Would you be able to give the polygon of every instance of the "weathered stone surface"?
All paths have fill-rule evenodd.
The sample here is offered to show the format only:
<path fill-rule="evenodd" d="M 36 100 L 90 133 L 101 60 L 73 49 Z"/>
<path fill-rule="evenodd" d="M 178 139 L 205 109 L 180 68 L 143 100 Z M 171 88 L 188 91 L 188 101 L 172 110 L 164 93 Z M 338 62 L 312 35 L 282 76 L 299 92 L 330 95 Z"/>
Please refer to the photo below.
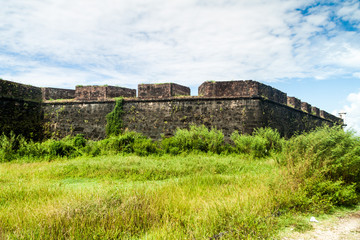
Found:
<path fill-rule="evenodd" d="M 25 85 L 4 80 L 0 80 L 0 134 L 4 133 L 8 135 L 11 131 L 16 134 L 21 134 L 28 138 L 32 138 L 37 140 L 42 138 L 43 133 L 42 129 L 43 119 L 43 114 L 41 104 L 41 89 L 36 87 Z"/>
<path fill-rule="evenodd" d="M 41 102 L 42 98 L 42 93 L 40 88 L 35 87 L 27 85 L 17 83 L 5 80 L 0 79 L 0 98 L 19 99 L 29 101 L 37 102 Z"/>
<path fill-rule="evenodd" d="M 139 132 L 154 139 L 160 139 L 162 135 L 166 137 L 171 136 L 177 128 L 187 128 L 192 124 L 200 125 L 203 124 L 209 128 L 214 127 L 222 130 L 227 140 L 235 130 L 241 133 L 250 134 L 256 128 L 269 126 L 278 130 L 283 135 L 288 137 L 297 132 L 308 131 L 323 124 L 334 125 L 331 121 L 292 108 L 275 102 L 270 100 L 259 98 L 211 98 L 193 97 L 189 98 L 148 100 L 134 99 L 124 100 L 123 108 L 124 112 L 123 119 L 124 127 L 129 130 Z M 45 107 L 45 111 L 50 118 L 48 120 L 51 125 L 51 132 L 55 132 L 57 137 L 61 137 L 71 134 L 84 133 L 86 137 L 94 139 L 105 138 L 106 115 L 111 112 L 114 106 L 114 102 L 90 103 L 82 103 L 72 102 L 70 103 L 47 103 Z"/>
<path fill-rule="evenodd" d="M 217 82 L 211 81 L 205 82 L 199 86 L 198 92 L 200 96 L 209 97 L 259 97 L 267 99 L 283 104 L 287 104 L 287 95 L 280 91 L 271 87 L 252 80 L 247 80 L 243 81 L 239 80 L 240 81 L 225 81 Z"/>
<path fill-rule="evenodd" d="M 293 108 L 301 110 L 301 100 L 297 98 L 293 97 L 287 97 L 287 105 L 293 107 Z"/>
<path fill-rule="evenodd" d="M 316 107 L 312 106 L 311 109 L 311 113 L 316 116 L 320 116 L 320 109 Z"/>
<path fill-rule="evenodd" d="M 199 94 L 203 93 L 208 96 L 191 97 L 187 96 L 178 98 L 173 96 L 179 93 L 183 96 L 187 91 L 176 85 L 164 85 L 158 89 L 166 91 L 158 94 L 155 90 L 148 95 L 154 98 L 128 98 L 124 100 L 123 105 L 124 112 L 122 120 L 126 129 L 139 132 L 154 139 L 158 139 L 162 136 L 171 136 L 177 128 L 187 128 L 192 124 L 199 125 L 203 124 L 209 128 L 214 127 L 221 129 L 227 140 L 234 131 L 250 134 L 256 128 L 268 126 L 277 129 L 284 136 L 290 136 L 296 132 L 307 131 L 323 124 L 333 125 L 334 123 L 343 124 L 342 120 L 324 111 L 320 111 L 320 117 L 313 113 L 315 108 L 306 103 L 301 104 L 301 110 L 288 106 L 286 94 L 270 87 L 253 81 L 232 82 L 218 83 L 206 82 L 199 87 Z M 41 89 L 7 81 L 0 81 L 0 132 L 22 134 L 28 137 L 41 138 L 44 132 L 46 136 L 58 138 L 81 133 L 93 140 L 105 138 L 106 115 L 114 109 L 115 101 L 110 98 L 118 96 L 120 90 L 109 87 L 99 88 L 95 87 L 83 89 L 79 93 L 85 100 L 53 101 L 45 101 L 41 104 Z M 72 93 L 64 91 L 50 93 L 58 96 Z M 128 91 L 124 90 L 134 97 L 134 90 Z M 86 89 L 91 91 L 85 93 Z"/>
<path fill-rule="evenodd" d="M 301 110 L 308 113 L 311 113 L 311 105 L 306 102 L 301 102 Z"/>
<path fill-rule="evenodd" d="M 75 90 L 66 89 L 52 88 L 41 88 L 42 92 L 42 100 L 47 100 L 66 99 L 74 99 L 75 97 Z"/>
<path fill-rule="evenodd" d="M 163 83 L 161 84 L 139 84 L 138 87 L 138 97 L 141 98 L 166 98 L 176 96 L 190 96 L 190 88 L 188 87 L 173 83 Z"/>
<path fill-rule="evenodd" d="M 95 103 L 97 102 L 85 103 L 74 102 L 62 103 L 48 103 L 43 106 L 45 114 L 45 128 L 46 132 L 49 137 L 60 138 L 64 137 L 68 135 L 84 134 L 87 138 L 95 140 L 105 138 L 106 115 L 113 110 L 115 103 L 111 101 L 109 102 L 103 102 Z"/>
<path fill-rule="evenodd" d="M 76 100 L 100 100 L 98 101 L 104 100 L 109 98 L 122 97 L 136 97 L 136 91 L 135 89 L 131 89 L 119 87 L 111 86 L 76 86 L 76 90 L 75 95 Z"/>

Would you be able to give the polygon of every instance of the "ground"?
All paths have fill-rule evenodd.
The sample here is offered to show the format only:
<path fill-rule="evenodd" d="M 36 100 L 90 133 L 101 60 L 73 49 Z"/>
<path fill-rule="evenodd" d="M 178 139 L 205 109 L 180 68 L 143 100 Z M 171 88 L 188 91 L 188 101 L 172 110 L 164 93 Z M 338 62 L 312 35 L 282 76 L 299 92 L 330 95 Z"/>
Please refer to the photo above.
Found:
<path fill-rule="evenodd" d="M 301 240 L 299 239 L 306 240 L 310 239 L 343 240 L 354 240 L 360 239 L 360 211 L 359 211 L 343 216 L 339 216 L 333 217 L 329 219 L 323 220 L 319 220 L 319 222 L 312 222 L 313 230 L 303 233 L 296 233 L 291 230 L 287 233 L 280 239 L 285 240 Z"/>

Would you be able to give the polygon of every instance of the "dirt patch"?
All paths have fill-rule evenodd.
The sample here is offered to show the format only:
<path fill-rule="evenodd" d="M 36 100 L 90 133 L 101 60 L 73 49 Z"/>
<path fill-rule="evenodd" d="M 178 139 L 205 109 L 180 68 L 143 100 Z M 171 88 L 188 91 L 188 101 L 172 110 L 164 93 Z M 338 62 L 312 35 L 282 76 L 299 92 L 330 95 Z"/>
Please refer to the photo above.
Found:
<path fill-rule="evenodd" d="M 303 240 L 315 239 L 338 240 L 342 239 L 351 240 L 356 240 L 360 239 L 360 212 L 356 212 L 344 217 L 338 217 L 328 220 L 321 221 L 317 222 L 313 222 L 311 223 L 314 229 L 305 233 L 298 233 L 292 232 L 281 238 L 283 240 L 298 240 L 302 239 Z"/>

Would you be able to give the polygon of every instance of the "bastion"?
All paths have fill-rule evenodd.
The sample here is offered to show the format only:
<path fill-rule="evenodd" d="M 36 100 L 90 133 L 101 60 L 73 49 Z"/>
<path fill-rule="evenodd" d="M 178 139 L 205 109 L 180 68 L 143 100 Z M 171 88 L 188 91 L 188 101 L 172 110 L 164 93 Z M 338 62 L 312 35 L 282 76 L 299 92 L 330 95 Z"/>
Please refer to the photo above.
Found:
<path fill-rule="evenodd" d="M 97 140 L 105 138 L 106 115 L 115 108 L 115 98 L 123 97 L 123 113 L 121 117 L 125 130 L 139 132 L 154 139 L 172 136 L 177 128 L 189 128 L 190 124 L 203 125 L 209 128 L 216 128 L 222 131 L 227 140 L 234 131 L 244 134 L 251 134 L 256 128 L 265 127 L 270 127 L 278 130 L 282 136 L 289 137 L 296 133 L 308 131 L 325 124 L 331 126 L 344 123 L 341 119 L 294 97 L 288 97 L 286 93 L 259 82 L 250 80 L 226 81 L 207 81 L 200 85 L 198 90 L 199 96 L 190 96 L 190 88 L 175 83 L 153 84 L 138 84 L 138 98 L 135 89 L 111 86 L 78 86 L 74 89 L 40 88 L 4 80 L 0 80 L 0 132 L 7 134 L 11 131 L 17 134 L 22 134 L 27 137 L 39 139 L 48 138 L 61 138 L 69 135 L 84 134 L 86 138 Z"/>

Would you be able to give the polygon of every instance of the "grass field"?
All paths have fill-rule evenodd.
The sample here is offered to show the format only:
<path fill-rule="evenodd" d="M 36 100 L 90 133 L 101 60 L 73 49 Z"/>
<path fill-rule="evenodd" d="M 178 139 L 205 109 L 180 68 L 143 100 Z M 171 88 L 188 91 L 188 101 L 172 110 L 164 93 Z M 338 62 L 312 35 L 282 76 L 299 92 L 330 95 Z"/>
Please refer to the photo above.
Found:
<path fill-rule="evenodd" d="M 156 153 L 145 156 L 121 153 L 91 157 L 87 155 L 73 158 L 62 157 L 47 159 L 14 159 L 8 162 L 0 163 L 0 239 L 266 239 L 275 238 L 279 232 L 286 227 L 290 226 L 299 231 L 309 230 L 311 226 L 306 219 L 310 216 L 328 213 L 342 206 L 355 206 L 359 200 L 358 195 L 359 141 L 353 135 L 334 129 L 325 129 L 306 135 L 300 135 L 288 141 L 282 151 L 257 157 L 250 153 L 233 153 L 219 154 L 198 152 L 182 153 L 174 155 Z M 336 164 L 330 164 L 333 158 Z M 338 164 L 342 164 L 341 171 Z"/>

